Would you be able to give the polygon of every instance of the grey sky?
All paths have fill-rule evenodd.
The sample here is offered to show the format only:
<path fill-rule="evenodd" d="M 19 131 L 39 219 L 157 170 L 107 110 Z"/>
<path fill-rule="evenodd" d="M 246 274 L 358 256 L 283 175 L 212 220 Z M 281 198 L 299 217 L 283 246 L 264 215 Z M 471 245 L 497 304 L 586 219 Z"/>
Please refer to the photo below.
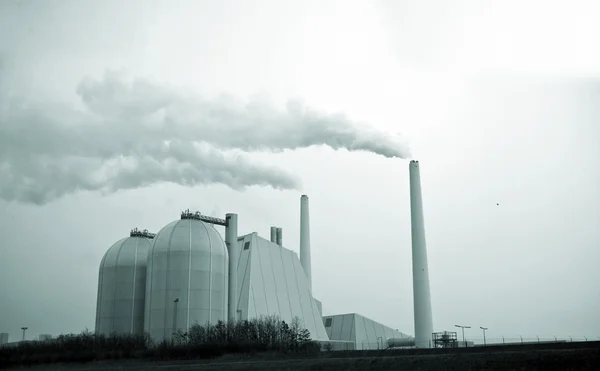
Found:
<path fill-rule="evenodd" d="M 600 26 L 593 24 L 600 11 L 592 1 L 503 1 L 491 6 L 480 2 L 388 1 L 154 1 L 4 1 L 0 4 L 0 202 L 0 330 L 18 339 L 20 326 L 29 326 L 29 337 L 42 333 L 76 332 L 93 327 L 98 265 L 107 248 L 135 227 L 156 231 L 179 216 L 180 209 L 239 213 L 241 234 L 256 231 L 267 237 L 271 224 L 284 228 L 284 246 L 299 250 L 299 191 L 257 187 L 232 189 L 258 174 L 257 184 L 298 182 L 311 201 L 313 289 L 327 314 L 357 312 L 407 333 L 413 333 L 408 177 L 408 161 L 356 151 L 334 150 L 324 146 L 334 130 L 351 149 L 396 150 L 398 155 L 412 154 L 421 163 L 435 330 L 451 330 L 455 323 L 489 327 L 488 337 L 600 336 L 600 274 L 596 268 L 600 255 L 600 51 L 594 42 Z M 156 167 L 165 121 L 179 128 L 171 134 L 180 151 L 168 153 L 180 162 Z M 215 121 L 205 119 L 206 107 L 216 107 L 222 112 L 234 112 Z M 207 142 L 200 152 L 190 151 L 191 141 L 201 135 Z M 136 160 L 107 162 L 127 150 Z M 134 92 L 122 88 L 135 79 L 145 86 Z M 308 121 L 297 113 L 300 106 L 315 113 Z M 235 159 L 243 149 L 254 149 L 242 156 L 252 169 Z M 389 143 L 376 135 L 390 132 Z M 190 163 L 203 170 L 190 173 Z M 141 181 L 139 169 L 149 170 Z M 268 147 L 275 153 L 253 150 Z M 143 137 L 134 133 L 144 127 Z"/>

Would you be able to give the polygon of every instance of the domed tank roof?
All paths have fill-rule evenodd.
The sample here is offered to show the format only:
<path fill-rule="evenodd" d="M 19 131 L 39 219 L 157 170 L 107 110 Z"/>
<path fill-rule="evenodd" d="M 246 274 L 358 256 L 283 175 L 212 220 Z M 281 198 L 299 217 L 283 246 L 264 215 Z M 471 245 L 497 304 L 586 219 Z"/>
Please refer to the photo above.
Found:
<path fill-rule="evenodd" d="M 135 229 L 130 232 L 130 236 L 122 239 L 113 244 L 104 255 L 100 265 L 99 272 L 96 321 L 96 333 L 107 335 L 114 332 L 122 334 L 139 334 L 143 332 L 143 321 L 145 297 L 146 272 L 147 256 L 152 243 L 151 239 L 154 235 L 145 231 Z"/>
<path fill-rule="evenodd" d="M 220 254 L 227 253 L 226 246 L 221 235 L 211 224 L 195 219 L 182 219 L 171 222 L 164 227 L 156 234 L 151 250 L 150 254 L 163 250 L 169 250 L 173 251 L 183 249 L 187 251 L 191 248 L 209 251 Z"/>
<path fill-rule="evenodd" d="M 105 253 L 101 262 L 101 267 L 132 266 L 145 266 L 146 262 L 147 254 L 152 244 L 152 238 L 155 236 L 145 230 L 141 231 L 136 228 L 130 231 L 130 236 L 122 239 L 113 244 Z M 141 254 L 135 254 L 136 249 L 141 249 Z"/>
<path fill-rule="evenodd" d="M 148 255 L 144 329 L 154 339 L 159 341 L 170 337 L 176 331 L 185 331 L 195 324 L 215 323 L 219 320 L 226 320 L 227 312 L 227 293 L 228 253 L 223 239 L 217 230 L 210 224 L 194 218 L 185 217 L 183 213 L 181 219 L 171 222 L 158 232 Z"/>

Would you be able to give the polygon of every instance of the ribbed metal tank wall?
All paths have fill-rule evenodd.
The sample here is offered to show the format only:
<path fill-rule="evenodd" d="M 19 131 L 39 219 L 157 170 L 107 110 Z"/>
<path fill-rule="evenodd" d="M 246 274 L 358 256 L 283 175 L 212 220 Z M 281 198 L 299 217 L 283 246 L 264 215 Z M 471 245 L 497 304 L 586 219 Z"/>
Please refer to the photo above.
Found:
<path fill-rule="evenodd" d="M 146 237 L 134 236 L 121 239 L 110 247 L 102 259 L 99 270 L 96 319 L 95 329 L 96 333 L 108 335 L 114 332 L 120 334 L 142 334 L 144 329 L 144 313 L 147 257 L 152 241 Z"/>
<path fill-rule="evenodd" d="M 205 325 L 208 321 L 213 324 L 220 320 L 225 321 L 227 317 L 228 299 L 228 253 L 222 237 L 212 225 L 193 219 L 182 219 L 173 222 L 162 228 L 155 237 L 153 245 L 148 255 L 144 325 L 145 330 L 156 341 L 169 340 L 176 331 L 186 332 L 193 324 Z"/>

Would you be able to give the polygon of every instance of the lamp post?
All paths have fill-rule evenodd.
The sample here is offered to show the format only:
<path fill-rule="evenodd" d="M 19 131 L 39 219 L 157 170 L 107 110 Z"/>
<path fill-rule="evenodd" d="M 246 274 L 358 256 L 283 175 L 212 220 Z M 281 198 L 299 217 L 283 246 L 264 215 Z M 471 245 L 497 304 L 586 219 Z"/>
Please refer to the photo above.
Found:
<path fill-rule="evenodd" d="M 173 317 L 173 339 L 174 341 L 177 333 L 177 311 L 179 300 L 179 298 L 177 298 L 173 300 L 174 304 Z"/>
<path fill-rule="evenodd" d="M 25 333 L 28 328 L 29 327 L 21 327 L 22 333 L 22 341 L 25 341 Z"/>
<path fill-rule="evenodd" d="M 481 327 L 480 325 L 480 329 L 482 329 L 483 333 L 484 346 L 486 346 L 486 330 L 487 330 L 489 329 L 485 327 Z"/>
<path fill-rule="evenodd" d="M 454 326 L 462 329 L 463 342 L 465 346 L 466 348 L 467 346 L 465 339 L 464 329 L 467 328 L 471 328 L 470 326 L 456 325 Z"/>

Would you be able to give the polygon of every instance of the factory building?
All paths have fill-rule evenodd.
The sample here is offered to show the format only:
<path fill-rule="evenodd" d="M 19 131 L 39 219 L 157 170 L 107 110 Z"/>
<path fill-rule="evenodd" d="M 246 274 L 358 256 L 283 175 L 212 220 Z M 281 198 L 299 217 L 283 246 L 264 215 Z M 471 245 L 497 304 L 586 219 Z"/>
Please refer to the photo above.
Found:
<path fill-rule="evenodd" d="M 0 333 L 0 345 L 7 344 L 9 341 L 9 334 L 7 333 Z"/>
<path fill-rule="evenodd" d="M 432 347 L 432 315 L 418 162 L 410 161 L 410 186 L 415 338 L 355 313 L 322 317 L 322 303 L 314 298 L 312 292 L 311 253 L 308 196 L 302 195 L 300 201 L 300 246 L 298 254 L 284 247 L 281 228 L 271 227 L 270 240 L 260 237 L 256 232 L 238 237 L 238 214 L 226 214 L 225 220 L 188 211 L 181 212 L 180 219 L 169 223 L 155 235 L 146 231 L 132 230 L 129 237 L 116 242 L 105 254 L 100 265 L 96 322 L 96 333 L 136 334 L 147 333 L 156 341 L 169 340 L 178 332 L 185 332 L 195 324 L 215 324 L 219 321 L 242 320 L 275 315 L 290 324 L 296 316 L 309 331 L 312 339 L 338 346 L 347 346 L 351 342 L 353 349 L 375 349 L 390 346 Z M 215 229 L 215 225 L 225 227 L 225 238 Z"/>
<path fill-rule="evenodd" d="M 296 253 L 277 244 L 282 242 L 280 237 L 276 242 L 267 240 L 261 237 L 256 232 L 240 238 L 238 242 L 241 252 L 238 264 L 238 287 L 240 287 L 238 310 L 243 320 L 268 315 L 275 315 L 290 324 L 295 317 L 301 319 L 305 328 L 309 330 L 312 339 L 324 341 L 329 340 L 322 321 L 320 306 L 312 296 L 309 283 Z"/>
<path fill-rule="evenodd" d="M 356 313 L 350 313 L 323 317 L 323 322 L 329 339 L 334 342 L 334 347 L 337 346 L 336 341 L 343 345 L 342 349 L 348 350 L 346 343 L 353 344 L 352 350 L 358 350 L 381 349 L 387 348 L 387 339 L 395 338 L 411 339 L 411 336 L 398 331 Z"/>
<path fill-rule="evenodd" d="M 186 331 L 195 324 L 215 323 L 233 318 L 242 320 L 274 315 L 289 323 L 298 318 L 314 340 L 327 341 L 328 337 L 323 324 L 321 302 L 313 298 L 306 271 L 296 253 L 282 246 L 282 228 L 272 227 L 271 240 L 264 239 L 255 233 L 237 237 L 237 214 L 227 214 L 226 219 L 215 218 L 188 211 L 181 212 L 180 219 L 169 223 L 155 235 L 146 231 L 132 230 L 129 237 L 119 241 L 109 248 L 100 264 L 96 324 L 96 332 L 100 334 L 136 334 L 147 333 L 156 341 L 172 339 L 173 334 Z M 307 210 L 308 198 L 302 195 L 301 202 L 303 229 L 308 225 Z M 308 231 L 304 231 L 303 245 L 300 251 L 305 258 L 310 257 Z M 225 242 L 213 225 L 226 226 Z"/>

